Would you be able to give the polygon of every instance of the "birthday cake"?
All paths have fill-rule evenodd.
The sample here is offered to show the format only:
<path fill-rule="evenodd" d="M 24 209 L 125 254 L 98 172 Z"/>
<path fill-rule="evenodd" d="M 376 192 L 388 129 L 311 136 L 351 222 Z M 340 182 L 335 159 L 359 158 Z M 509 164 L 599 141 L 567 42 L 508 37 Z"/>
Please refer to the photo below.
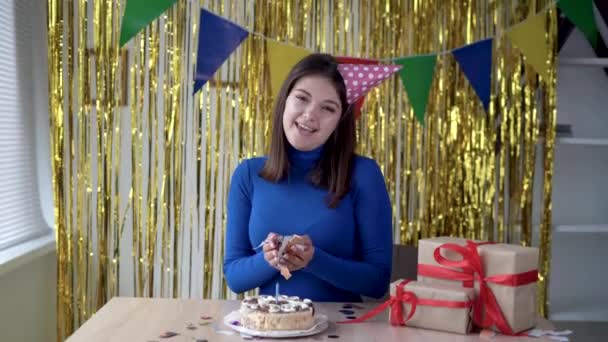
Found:
<path fill-rule="evenodd" d="M 246 328 L 259 331 L 290 330 L 306 330 L 310 328 L 314 325 L 314 307 L 312 302 L 308 299 L 301 300 L 299 297 L 281 295 L 277 298 L 273 296 L 262 295 L 257 297 L 248 297 L 243 300 L 240 307 L 241 323 Z"/>

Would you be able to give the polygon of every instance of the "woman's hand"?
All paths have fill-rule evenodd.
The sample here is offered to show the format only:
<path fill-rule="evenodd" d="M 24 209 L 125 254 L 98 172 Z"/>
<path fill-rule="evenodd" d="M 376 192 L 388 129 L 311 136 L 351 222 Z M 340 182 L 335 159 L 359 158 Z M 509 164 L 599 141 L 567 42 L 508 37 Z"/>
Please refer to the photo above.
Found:
<path fill-rule="evenodd" d="M 286 266 L 291 273 L 307 266 L 314 256 L 314 247 L 312 241 L 308 235 L 301 236 L 295 235 L 289 242 L 284 255 L 279 261 L 279 266 Z"/>
<path fill-rule="evenodd" d="M 278 261 L 278 250 L 280 246 L 280 238 L 278 234 L 270 232 L 268 235 L 263 246 L 264 257 L 267 262 L 274 268 L 279 269 Z"/>

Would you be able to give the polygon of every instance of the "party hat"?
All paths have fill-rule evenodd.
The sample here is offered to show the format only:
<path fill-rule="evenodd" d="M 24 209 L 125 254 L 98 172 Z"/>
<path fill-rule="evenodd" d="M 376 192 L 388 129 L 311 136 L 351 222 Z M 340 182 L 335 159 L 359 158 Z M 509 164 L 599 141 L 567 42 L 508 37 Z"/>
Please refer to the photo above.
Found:
<path fill-rule="evenodd" d="M 359 99 L 367 95 L 368 92 L 401 69 L 401 65 L 378 65 L 356 64 L 339 64 L 338 69 L 344 80 L 347 91 L 347 101 L 349 104 L 353 104 Z"/>

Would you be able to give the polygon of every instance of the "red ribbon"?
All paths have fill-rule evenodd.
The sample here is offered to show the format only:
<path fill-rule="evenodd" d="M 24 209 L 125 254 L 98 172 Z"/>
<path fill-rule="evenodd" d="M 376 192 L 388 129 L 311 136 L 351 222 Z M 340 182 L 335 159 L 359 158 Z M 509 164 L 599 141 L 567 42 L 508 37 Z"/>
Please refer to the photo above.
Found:
<path fill-rule="evenodd" d="M 533 283 L 538 280 L 538 271 L 534 270 L 518 274 L 513 274 L 497 275 L 485 277 L 482 264 L 477 248 L 480 244 L 468 240 L 465 246 L 452 243 L 445 243 L 434 250 L 434 257 L 436 262 L 445 267 L 422 264 L 418 265 L 418 275 L 422 276 L 452 280 L 463 281 L 463 286 L 472 288 L 476 280 L 479 284 L 479 295 L 474 302 L 473 309 L 474 309 L 473 318 L 474 322 L 479 326 L 483 328 L 487 328 L 494 325 L 499 329 L 501 333 L 508 335 L 515 335 L 505 319 L 493 293 L 487 284 L 491 283 L 514 287 Z M 440 249 L 450 250 L 462 256 L 462 260 L 451 260 L 441 256 Z M 445 268 L 448 267 L 460 268 L 462 271 Z M 485 311 L 485 317 L 482 315 Z"/>
<path fill-rule="evenodd" d="M 363 315 L 352 320 L 336 322 L 342 324 L 359 323 L 367 320 L 375 316 L 384 311 L 387 307 L 391 307 L 390 323 L 393 325 L 397 325 L 402 326 L 414 316 L 418 305 L 429 306 L 455 308 L 465 308 L 474 306 L 472 301 L 455 301 L 427 299 L 418 298 L 414 292 L 408 291 L 405 290 L 405 286 L 411 281 L 406 280 L 399 283 L 397 286 L 395 295 L 390 297 L 387 301 Z M 411 304 L 411 308 L 406 318 L 403 317 L 403 304 L 405 303 Z"/>

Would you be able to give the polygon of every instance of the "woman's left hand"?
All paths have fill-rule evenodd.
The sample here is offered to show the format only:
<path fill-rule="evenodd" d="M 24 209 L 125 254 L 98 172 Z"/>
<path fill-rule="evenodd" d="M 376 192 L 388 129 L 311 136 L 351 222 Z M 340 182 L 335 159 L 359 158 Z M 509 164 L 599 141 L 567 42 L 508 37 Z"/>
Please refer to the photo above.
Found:
<path fill-rule="evenodd" d="M 314 246 L 308 234 L 303 236 L 296 236 L 291 239 L 285 253 L 279 262 L 282 265 L 286 266 L 290 272 L 305 268 L 312 259 L 314 255 Z"/>

